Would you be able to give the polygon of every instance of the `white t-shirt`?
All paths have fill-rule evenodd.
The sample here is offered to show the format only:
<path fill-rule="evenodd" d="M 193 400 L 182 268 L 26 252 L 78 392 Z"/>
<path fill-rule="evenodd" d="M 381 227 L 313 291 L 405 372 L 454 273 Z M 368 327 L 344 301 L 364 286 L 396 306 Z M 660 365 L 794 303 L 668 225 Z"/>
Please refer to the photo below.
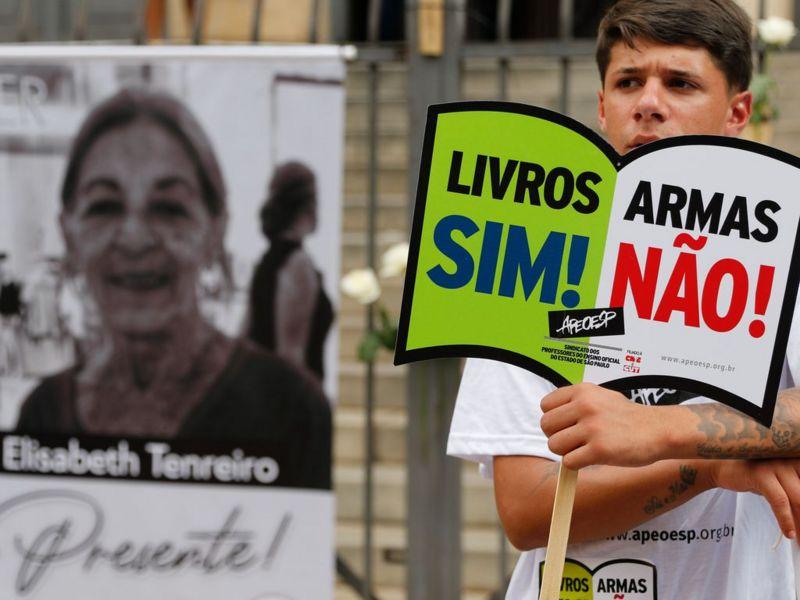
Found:
<path fill-rule="evenodd" d="M 565 600 L 743 600 L 748 599 L 795 600 L 794 574 L 791 544 L 783 537 L 768 505 L 760 496 L 714 489 L 705 492 L 674 509 L 611 539 L 569 545 L 561 596 Z M 488 360 L 469 359 L 464 372 L 448 439 L 448 454 L 480 463 L 481 472 L 488 477 L 492 477 L 492 457 L 499 455 L 527 455 L 559 460 L 547 447 L 547 438 L 539 427 L 541 398 L 553 389 L 552 385 L 532 373 L 507 364 Z M 522 553 L 516 566 L 506 598 L 512 600 L 534 600 L 538 598 L 539 576 L 546 552 L 542 548 Z"/>

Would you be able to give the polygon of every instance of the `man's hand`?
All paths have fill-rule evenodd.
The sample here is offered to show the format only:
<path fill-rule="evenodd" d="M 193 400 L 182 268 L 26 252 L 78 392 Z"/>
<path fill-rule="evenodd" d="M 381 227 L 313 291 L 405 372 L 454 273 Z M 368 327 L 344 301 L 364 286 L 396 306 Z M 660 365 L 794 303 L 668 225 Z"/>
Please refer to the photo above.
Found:
<path fill-rule="evenodd" d="M 562 456 L 566 467 L 577 469 L 592 465 L 643 466 L 681 453 L 672 443 L 674 430 L 684 427 L 696 430 L 696 412 L 674 407 L 648 407 L 633 403 L 620 394 L 591 384 L 579 384 L 558 389 L 543 398 L 541 426 L 550 439 L 548 445 L 553 452 Z M 800 528 L 800 459 L 738 460 L 701 460 L 707 465 L 708 487 L 717 487 L 739 492 L 750 492 L 762 495 L 769 504 L 784 535 L 795 539 Z M 725 407 L 711 405 L 708 410 L 732 410 Z M 746 417 L 737 417 L 748 423 L 752 421 Z M 753 422 L 752 428 L 762 427 Z"/>
<path fill-rule="evenodd" d="M 631 402 L 621 394 L 592 384 L 584 383 L 557 389 L 543 398 L 541 404 L 544 414 L 541 420 L 541 428 L 549 438 L 549 449 L 562 456 L 564 465 L 574 470 L 591 465 L 642 466 L 670 456 L 672 428 L 681 426 L 678 421 L 682 415 L 668 411 L 668 407 L 647 407 Z M 683 427 L 692 427 L 691 422 Z"/>
<path fill-rule="evenodd" d="M 797 458 L 800 454 L 800 388 L 782 390 L 778 395 L 771 428 L 766 427 L 734 409 L 718 403 L 705 403 L 682 406 L 644 406 L 633 403 L 620 394 L 592 384 L 583 383 L 558 389 L 544 397 L 541 404 L 544 415 L 541 421 L 542 429 L 550 439 L 549 444 L 552 451 L 563 456 L 565 465 L 571 468 L 581 468 L 593 464 L 623 466 L 641 466 L 666 458 L 747 459 Z"/>
<path fill-rule="evenodd" d="M 800 524 L 800 459 L 774 459 L 770 460 L 715 460 L 709 474 L 712 486 L 740 492 L 750 492 L 762 495 L 769 504 L 784 535 L 789 538 L 795 538 Z"/>

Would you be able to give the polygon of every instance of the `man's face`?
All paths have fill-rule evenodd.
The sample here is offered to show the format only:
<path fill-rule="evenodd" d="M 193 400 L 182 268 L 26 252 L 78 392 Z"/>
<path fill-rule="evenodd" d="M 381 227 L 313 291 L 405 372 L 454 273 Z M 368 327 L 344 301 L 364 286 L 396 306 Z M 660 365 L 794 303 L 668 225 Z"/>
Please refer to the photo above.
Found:
<path fill-rule="evenodd" d="M 726 77 L 705 48 L 667 45 L 638 39 L 633 49 L 621 41 L 612 47 L 610 61 L 599 97 L 599 122 L 610 143 L 622 155 L 636 147 L 655 140 L 679 135 L 700 134 L 737 136 L 750 118 L 752 97 L 749 91 L 731 92 Z"/>

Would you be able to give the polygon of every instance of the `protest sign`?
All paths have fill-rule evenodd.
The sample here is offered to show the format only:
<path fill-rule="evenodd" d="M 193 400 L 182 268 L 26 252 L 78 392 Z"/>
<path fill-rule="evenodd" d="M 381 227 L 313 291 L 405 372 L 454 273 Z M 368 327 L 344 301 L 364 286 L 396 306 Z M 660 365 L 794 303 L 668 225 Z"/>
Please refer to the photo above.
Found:
<path fill-rule="evenodd" d="M 622 391 L 637 388 L 666 388 L 692 392 L 725 402 L 767 425 L 771 420 L 797 290 L 799 205 L 794 192 L 800 188 L 800 160 L 783 152 L 742 140 L 712 136 L 690 136 L 657 141 L 620 157 L 604 140 L 584 126 L 552 111 L 511 103 L 473 102 L 433 106 L 429 109 L 395 363 L 447 356 L 474 356 L 502 360 L 533 371 L 558 386 L 585 381 Z"/>

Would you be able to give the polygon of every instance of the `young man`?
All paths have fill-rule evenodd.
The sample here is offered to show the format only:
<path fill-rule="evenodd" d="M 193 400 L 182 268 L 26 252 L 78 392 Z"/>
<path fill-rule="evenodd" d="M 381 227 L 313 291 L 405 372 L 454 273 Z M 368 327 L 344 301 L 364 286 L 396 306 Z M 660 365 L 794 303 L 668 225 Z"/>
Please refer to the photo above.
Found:
<path fill-rule="evenodd" d="M 662 403 L 690 402 L 682 406 L 640 406 L 617 393 L 586 384 L 557 389 L 532 373 L 496 361 L 469 360 L 465 369 L 450 433 L 448 453 L 480 462 L 484 473 L 493 474 L 498 511 L 511 543 L 525 551 L 515 569 L 507 599 L 538 599 L 540 569 L 543 564 L 560 454 L 568 466 L 585 467 L 579 477 L 562 598 L 685 599 L 741 600 L 750 598 L 795 599 L 790 542 L 776 543 L 781 531 L 792 537 L 800 517 L 800 461 L 780 460 L 745 461 L 720 459 L 784 456 L 800 450 L 800 400 L 787 393 L 779 402 L 772 433 L 734 411 L 705 399 L 667 390 L 638 390 L 632 397 L 659 397 Z M 602 84 L 599 96 L 599 122 L 609 141 L 620 153 L 661 138 L 685 134 L 738 135 L 750 118 L 752 95 L 747 91 L 752 68 L 749 18 L 733 0 L 619 0 L 600 24 L 597 55 Z"/>

